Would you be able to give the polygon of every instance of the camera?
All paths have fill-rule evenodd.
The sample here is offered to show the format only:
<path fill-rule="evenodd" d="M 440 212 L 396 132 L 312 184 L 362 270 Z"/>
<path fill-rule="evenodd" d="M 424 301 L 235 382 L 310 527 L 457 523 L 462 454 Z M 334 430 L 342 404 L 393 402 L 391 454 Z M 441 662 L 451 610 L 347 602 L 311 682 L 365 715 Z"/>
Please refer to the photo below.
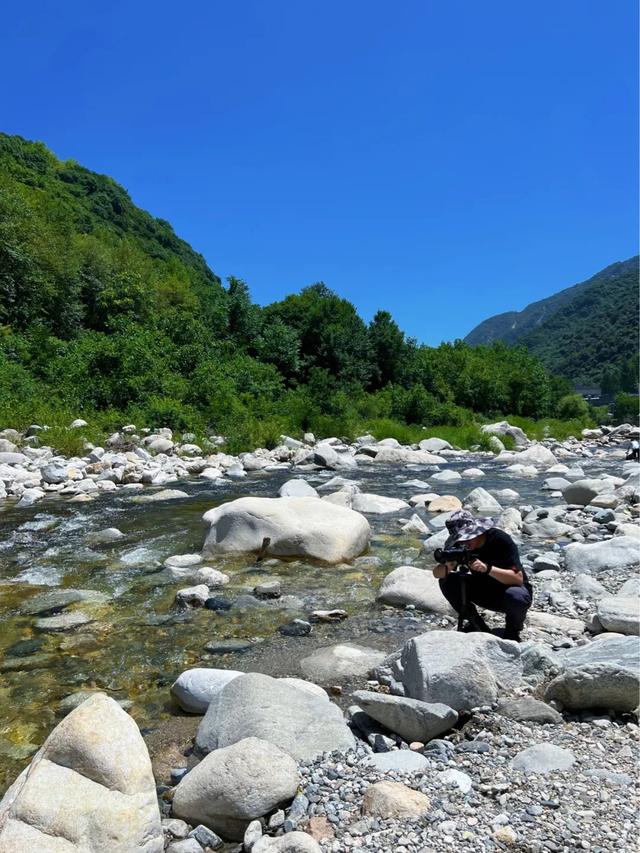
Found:
<path fill-rule="evenodd" d="M 434 555 L 436 562 L 443 563 L 453 562 L 457 564 L 457 570 L 461 573 L 465 573 L 469 571 L 469 565 L 477 556 L 476 552 L 462 548 L 457 548 L 445 549 L 439 548 L 435 550 Z"/>

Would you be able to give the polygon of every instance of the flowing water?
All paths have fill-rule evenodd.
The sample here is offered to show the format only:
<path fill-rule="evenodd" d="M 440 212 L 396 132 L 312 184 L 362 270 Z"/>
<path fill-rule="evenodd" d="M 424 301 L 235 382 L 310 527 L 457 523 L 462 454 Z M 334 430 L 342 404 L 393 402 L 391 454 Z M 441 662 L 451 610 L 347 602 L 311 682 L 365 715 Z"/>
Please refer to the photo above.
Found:
<path fill-rule="evenodd" d="M 4 790 L 60 719 L 58 704 L 63 697 L 82 689 L 100 689 L 132 703 L 131 713 L 145 732 L 173 713 L 168 688 L 182 670 L 199 664 L 294 675 L 296 658 L 317 646 L 347 639 L 381 648 L 393 648 L 401 631 L 418 630 L 426 617 L 400 614 L 392 625 L 374 599 L 382 578 L 394 567 L 411 562 L 420 565 L 421 538 L 401 532 L 398 518 L 408 518 L 414 510 L 369 518 L 373 532 L 369 553 L 350 564 L 326 566 L 300 561 L 265 560 L 258 564 L 250 557 L 206 561 L 229 574 L 232 580 L 219 594 L 233 600 L 269 578 L 282 581 L 283 599 L 253 607 L 250 602 L 223 612 L 204 610 L 175 611 L 173 604 L 176 590 L 191 583 L 168 579 L 161 565 L 169 555 L 200 552 L 206 530 L 201 515 L 213 506 L 244 495 L 275 496 L 281 483 L 300 474 L 280 470 L 250 474 L 244 481 L 213 486 L 199 479 L 170 484 L 188 493 L 188 498 L 154 503 L 135 503 L 139 492 L 117 491 L 87 503 L 70 503 L 53 496 L 30 508 L 0 510 L 0 791 Z M 358 482 L 362 491 L 407 499 L 413 494 L 432 491 L 464 496 L 479 484 L 489 490 L 512 488 L 521 493 L 514 505 L 559 503 L 540 489 L 544 474 L 531 479 L 514 477 L 487 457 L 468 455 L 445 466 L 452 470 L 481 466 L 487 476 L 440 488 L 406 485 L 412 479 L 427 481 L 433 466 L 364 466 L 346 475 Z M 52 588 L 92 590 L 106 595 L 102 602 L 72 604 L 65 612 L 80 610 L 93 620 L 73 631 L 38 634 L 30 598 Z M 309 638 L 283 638 L 276 627 L 316 609 L 344 608 L 350 616 L 340 625 L 320 625 Z M 251 638 L 257 643 L 246 655 L 208 654 L 203 647 L 209 640 Z M 88 545 L 86 534 L 116 526 L 126 537 L 108 545 Z M 618 467 L 618 463 L 584 460 L 579 463 L 592 474 Z M 333 476 L 333 472 L 305 472 L 302 476 L 316 486 Z"/>

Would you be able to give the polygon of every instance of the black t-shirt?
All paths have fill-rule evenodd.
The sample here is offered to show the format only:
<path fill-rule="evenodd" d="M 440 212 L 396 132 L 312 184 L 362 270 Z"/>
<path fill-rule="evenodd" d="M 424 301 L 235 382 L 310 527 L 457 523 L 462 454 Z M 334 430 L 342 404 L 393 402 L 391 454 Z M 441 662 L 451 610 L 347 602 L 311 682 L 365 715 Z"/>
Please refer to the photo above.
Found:
<path fill-rule="evenodd" d="M 497 528 L 492 528 L 486 532 L 485 543 L 479 548 L 475 550 L 479 560 L 490 566 L 507 569 L 515 567 L 523 573 L 524 585 L 531 591 L 531 585 L 521 563 L 517 545 L 507 533 Z"/>
<path fill-rule="evenodd" d="M 522 572 L 524 586 L 532 593 L 531 584 L 521 563 L 517 545 L 507 533 L 497 528 L 492 528 L 486 532 L 485 543 L 473 552 L 479 560 L 490 566 L 509 569 L 515 567 Z M 445 548 L 461 547 L 462 542 L 458 544 L 454 534 L 447 539 Z M 491 584 L 495 583 L 501 586 L 499 582 L 487 575 L 485 580 Z M 474 579 L 481 579 L 486 575 L 474 573 Z"/>

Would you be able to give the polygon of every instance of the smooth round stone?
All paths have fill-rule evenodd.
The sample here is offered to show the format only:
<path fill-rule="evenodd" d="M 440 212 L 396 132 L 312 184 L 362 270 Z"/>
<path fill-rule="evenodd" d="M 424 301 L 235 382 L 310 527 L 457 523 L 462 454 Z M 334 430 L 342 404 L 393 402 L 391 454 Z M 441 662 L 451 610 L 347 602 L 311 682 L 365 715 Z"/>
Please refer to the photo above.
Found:
<path fill-rule="evenodd" d="M 79 611 L 68 613 L 64 613 L 56 616 L 46 617 L 36 620 L 34 626 L 34 630 L 41 633 L 59 632 L 71 630 L 94 621 L 89 615 Z"/>
<path fill-rule="evenodd" d="M 205 601 L 204 608 L 215 611 L 225 611 L 230 610 L 233 605 L 232 601 L 222 596 L 211 596 Z"/>

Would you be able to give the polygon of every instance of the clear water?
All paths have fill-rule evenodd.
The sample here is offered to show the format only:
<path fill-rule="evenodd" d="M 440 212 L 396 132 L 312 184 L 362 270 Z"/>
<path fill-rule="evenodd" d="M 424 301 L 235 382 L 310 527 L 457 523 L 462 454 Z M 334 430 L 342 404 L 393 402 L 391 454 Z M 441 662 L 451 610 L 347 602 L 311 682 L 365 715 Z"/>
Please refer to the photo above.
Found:
<path fill-rule="evenodd" d="M 182 670 L 196 665 L 217 666 L 295 674 L 296 657 L 316 646 L 344 639 L 392 649 L 407 628 L 419 629 L 421 617 L 409 623 L 401 618 L 382 637 L 376 626 L 387 617 L 375 604 L 375 593 L 383 577 L 395 566 L 417 562 L 422 538 L 402 533 L 397 519 L 410 517 L 414 510 L 383 516 L 369 516 L 374 531 L 368 556 L 379 558 L 330 567 L 299 561 L 264 561 L 257 565 L 251 557 L 207 561 L 231 576 L 231 582 L 219 593 L 233 599 L 266 579 L 280 579 L 285 594 L 282 601 L 218 613 L 207 610 L 178 612 L 172 607 L 176 590 L 189 583 L 168 580 L 161 570 L 164 559 L 174 554 L 200 552 L 206 530 L 201 515 L 213 506 L 244 495 L 276 496 L 279 486 L 298 472 L 256 472 L 240 482 L 214 486 L 198 479 L 170 485 L 188 492 L 188 498 L 142 505 L 131 500 L 139 493 L 123 491 L 106 494 L 93 502 L 77 504 L 51 497 L 28 509 L 4 508 L 0 515 L 0 792 L 6 788 L 59 720 L 57 709 L 60 699 L 80 689 L 97 688 L 133 702 L 131 712 L 144 732 L 172 713 L 168 687 Z M 454 470 L 480 466 L 488 476 L 466 480 L 452 487 L 420 489 L 402 484 L 414 479 L 428 480 L 433 467 L 364 466 L 346 475 L 357 481 L 363 491 L 407 499 L 422 490 L 464 496 L 479 484 L 488 490 L 514 488 L 521 494 L 514 505 L 559 503 L 540 489 L 545 474 L 532 479 L 515 478 L 486 456 L 469 456 L 446 466 Z M 35 593 L 57 587 L 95 590 L 109 595 L 108 603 L 72 605 L 66 612 L 80 609 L 94 619 L 88 625 L 63 633 L 36 633 L 36 617 L 19 612 L 22 605 Z M 281 637 L 276 627 L 315 609 L 345 608 L 350 617 L 339 625 L 320 626 L 302 640 Z M 262 641 L 247 655 L 210 655 L 203 650 L 208 640 L 255 637 Z M 118 527 L 126 536 L 112 545 L 87 545 L 86 535 L 108 527 Z M 605 460 L 579 461 L 589 473 L 619 470 L 620 464 Z M 327 480 L 333 472 L 303 473 L 314 486 Z"/>

